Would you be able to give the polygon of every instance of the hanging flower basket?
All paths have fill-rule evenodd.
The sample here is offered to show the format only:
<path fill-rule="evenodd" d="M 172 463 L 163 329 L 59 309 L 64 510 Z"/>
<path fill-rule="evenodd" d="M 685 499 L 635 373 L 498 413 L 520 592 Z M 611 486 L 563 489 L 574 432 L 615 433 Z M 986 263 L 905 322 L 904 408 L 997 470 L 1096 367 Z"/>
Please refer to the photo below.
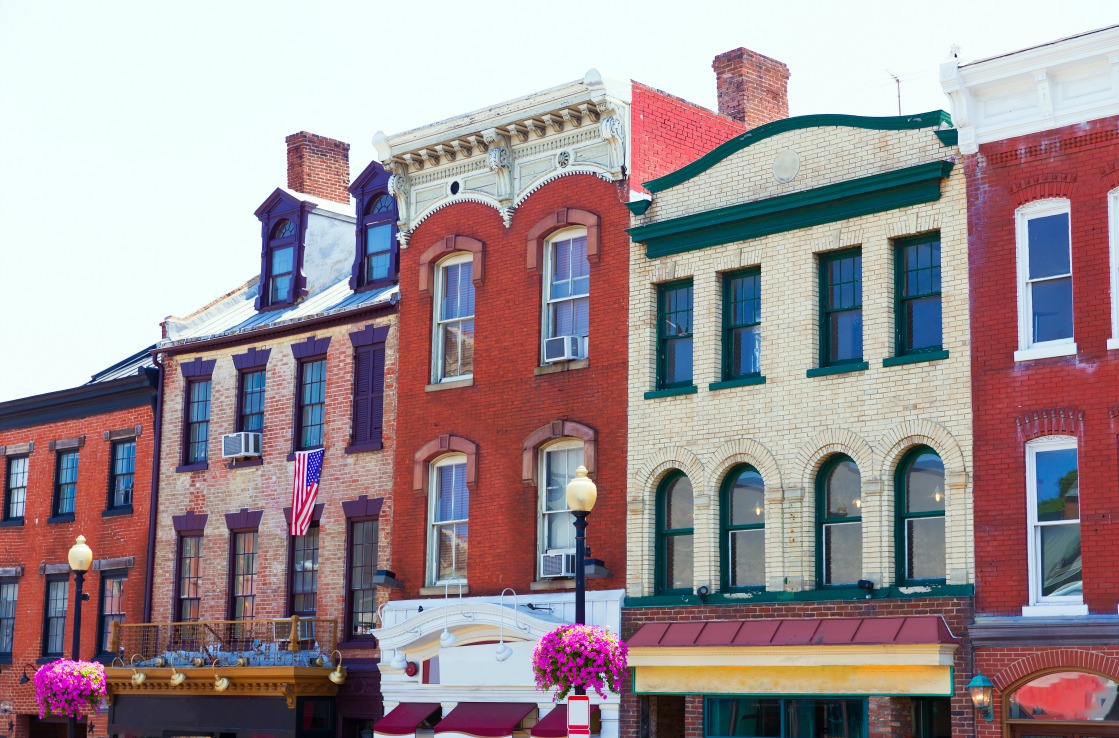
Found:
<path fill-rule="evenodd" d="M 613 633 L 599 626 L 564 625 L 546 634 L 536 645 L 533 655 L 533 668 L 537 689 L 545 692 L 555 687 L 558 691 L 553 700 L 562 700 L 575 688 L 593 689 L 600 697 L 606 698 L 605 690 L 617 693 L 621 691 L 627 667 L 627 646 Z"/>
<path fill-rule="evenodd" d="M 105 670 L 101 663 L 61 659 L 38 668 L 34 678 L 36 696 L 41 718 L 51 715 L 78 718 L 89 708 L 96 709 L 107 694 Z"/>

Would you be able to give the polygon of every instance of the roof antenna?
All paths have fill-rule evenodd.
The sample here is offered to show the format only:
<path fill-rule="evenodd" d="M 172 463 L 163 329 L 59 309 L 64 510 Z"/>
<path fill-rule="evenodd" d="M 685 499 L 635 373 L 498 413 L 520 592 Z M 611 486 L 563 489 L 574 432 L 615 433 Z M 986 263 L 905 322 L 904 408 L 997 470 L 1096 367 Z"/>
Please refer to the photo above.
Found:
<path fill-rule="evenodd" d="M 885 69 L 886 73 L 894 80 L 897 86 L 897 93 L 898 113 L 899 117 L 902 114 L 901 107 L 900 79 L 888 69 Z"/>

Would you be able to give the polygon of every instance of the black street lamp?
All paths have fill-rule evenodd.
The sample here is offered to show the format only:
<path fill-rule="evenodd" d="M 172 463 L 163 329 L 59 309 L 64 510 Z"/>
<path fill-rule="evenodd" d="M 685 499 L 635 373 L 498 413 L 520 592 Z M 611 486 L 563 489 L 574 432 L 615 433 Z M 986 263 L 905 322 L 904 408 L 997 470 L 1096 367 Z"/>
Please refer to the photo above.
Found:
<path fill-rule="evenodd" d="M 75 603 L 71 652 L 71 658 L 76 661 L 80 659 L 80 648 L 81 616 L 83 597 L 83 586 L 85 574 L 92 564 L 93 556 L 91 549 L 87 546 L 85 537 L 79 535 L 74 546 L 68 551 L 68 559 L 69 565 L 74 574 L 75 584 Z M 68 719 L 67 738 L 76 738 L 77 728 L 76 719 L 72 716 Z"/>
<path fill-rule="evenodd" d="M 576 470 L 575 477 L 566 486 L 566 498 L 567 506 L 575 517 L 574 525 L 576 530 L 576 573 L 576 609 L 575 618 L 576 624 L 583 625 L 585 621 L 586 538 L 587 518 L 594 506 L 597 498 L 597 487 L 589 477 L 585 466 L 580 465 Z M 585 695 L 585 688 L 580 686 L 575 689 L 576 695 Z"/>

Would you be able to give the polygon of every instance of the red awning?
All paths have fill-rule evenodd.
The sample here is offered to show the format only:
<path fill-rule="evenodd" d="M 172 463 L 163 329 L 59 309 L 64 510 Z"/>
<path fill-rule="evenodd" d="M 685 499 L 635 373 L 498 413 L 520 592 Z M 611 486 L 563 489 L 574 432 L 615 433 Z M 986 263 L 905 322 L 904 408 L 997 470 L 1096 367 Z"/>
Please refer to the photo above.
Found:
<path fill-rule="evenodd" d="M 381 719 L 374 724 L 375 735 L 398 736 L 410 736 L 414 735 L 419 724 L 442 707 L 439 703 L 401 703 Z"/>
<path fill-rule="evenodd" d="M 567 704 L 559 704 L 531 729 L 530 734 L 537 738 L 567 738 Z M 598 706 L 592 704 L 589 711 L 592 716 L 598 711 Z"/>
<path fill-rule="evenodd" d="M 694 646 L 728 647 L 863 645 L 906 645 L 959 642 L 940 615 L 904 617 L 769 619 L 737 621 L 702 621 L 647 623 L 626 641 L 629 647 L 681 647 Z"/>
<path fill-rule="evenodd" d="M 455 732 L 481 738 L 510 738 L 520 722 L 536 708 L 536 703 L 505 703 L 495 702 L 489 703 L 468 702 L 460 703 L 435 726 L 435 734 Z"/>

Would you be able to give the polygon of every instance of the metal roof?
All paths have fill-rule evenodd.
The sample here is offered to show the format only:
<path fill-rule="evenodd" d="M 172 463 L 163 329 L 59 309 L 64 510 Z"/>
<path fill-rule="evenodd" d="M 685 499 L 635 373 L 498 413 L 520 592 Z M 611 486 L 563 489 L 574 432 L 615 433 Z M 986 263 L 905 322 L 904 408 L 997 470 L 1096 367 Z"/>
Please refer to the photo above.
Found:
<path fill-rule="evenodd" d="M 156 368 L 151 352 L 155 348 L 154 344 L 141 350 L 113 365 L 94 374 L 88 384 L 105 382 L 124 377 L 133 376 L 146 370 Z"/>
<path fill-rule="evenodd" d="M 699 621 L 646 623 L 627 641 L 628 647 L 686 647 L 691 646 L 724 647 L 809 646 L 957 643 L 958 639 L 954 637 L 941 615 L 903 617 L 770 619 L 735 621 Z"/>

